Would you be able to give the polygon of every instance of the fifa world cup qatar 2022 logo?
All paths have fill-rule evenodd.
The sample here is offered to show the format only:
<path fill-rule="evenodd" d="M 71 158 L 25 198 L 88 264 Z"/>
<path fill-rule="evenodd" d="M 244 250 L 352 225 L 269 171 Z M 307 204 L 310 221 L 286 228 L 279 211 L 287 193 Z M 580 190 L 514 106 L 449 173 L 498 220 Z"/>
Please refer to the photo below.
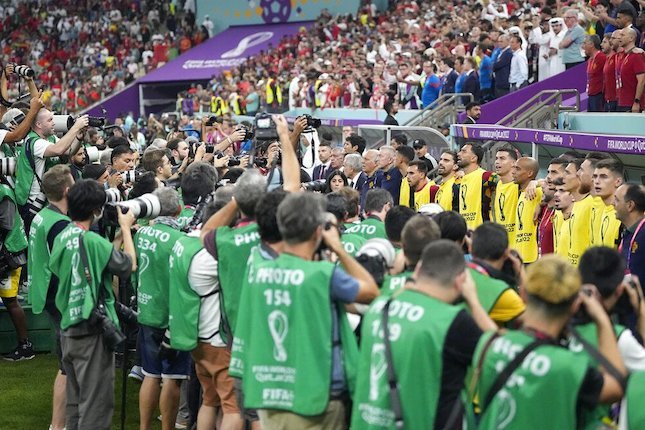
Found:
<path fill-rule="evenodd" d="M 260 0 L 259 5 L 262 9 L 262 18 L 265 23 L 283 23 L 288 21 L 291 14 L 292 7 L 291 4 L 291 0 Z M 254 6 L 255 1 L 250 1 L 250 7 Z"/>

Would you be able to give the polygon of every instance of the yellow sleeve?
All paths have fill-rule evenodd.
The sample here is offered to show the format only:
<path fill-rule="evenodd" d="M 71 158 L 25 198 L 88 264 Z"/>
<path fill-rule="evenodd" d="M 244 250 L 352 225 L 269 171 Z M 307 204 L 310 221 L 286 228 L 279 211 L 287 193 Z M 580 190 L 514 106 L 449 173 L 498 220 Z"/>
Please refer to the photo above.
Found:
<path fill-rule="evenodd" d="M 525 308 L 525 304 L 517 293 L 513 289 L 508 289 L 500 296 L 490 312 L 489 315 L 496 323 L 500 324 L 505 323 L 514 319 L 524 312 Z"/>

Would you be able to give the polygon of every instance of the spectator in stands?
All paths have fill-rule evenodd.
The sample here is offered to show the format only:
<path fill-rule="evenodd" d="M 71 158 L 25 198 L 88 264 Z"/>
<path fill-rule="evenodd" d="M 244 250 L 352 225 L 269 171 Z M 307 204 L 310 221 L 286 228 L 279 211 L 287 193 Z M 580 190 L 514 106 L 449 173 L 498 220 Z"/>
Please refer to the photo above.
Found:
<path fill-rule="evenodd" d="M 618 111 L 638 113 L 645 108 L 645 55 L 641 52 L 634 52 L 637 34 L 633 28 L 620 29 L 620 45 L 624 51 L 624 56 L 622 62 L 621 67 L 617 69 Z"/>
<path fill-rule="evenodd" d="M 481 102 L 485 103 L 492 100 L 494 98 L 493 87 L 493 63 L 490 55 L 491 53 L 488 45 L 481 43 L 478 46 L 479 70 L 480 96 Z"/>
<path fill-rule="evenodd" d="M 509 36 L 505 35 L 500 35 L 498 39 L 498 44 L 500 51 L 493 66 L 495 89 L 495 95 L 497 99 L 509 93 L 510 89 L 510 85 L 509 81 L 511 69 L 511 63 L 514 55 L 509 45 Z"/>
<path fill-rule="evenodd" d="M 510 48 L 513 53 L 513 57 L 511 61 L 509 81 L 510 92 L 516 91 L 528 85 L 528 61 L 525 52 L 522 47 L 522 40 L 519 35 L 514 35 L 510 37 Z"/>
<path fill-rule="evenodd" d="M 426 76 L 422 86 L 422 105 L 424 108 L 430 106 L 434 101 L 438 99 L 439 95 L 442 91 L 441 80 L 436 74 L 436 66 L 430 61 L 425 61 L 423 66 Z"/>
<path fill-rule="evenodd" d="M 553 18 L 549 21 L 552 31 L 552 33 L 549 44 L 549 77 L 554 76 L 566 70 L 563 58 L 563 49 L 560 48 L 560 43 L 563 41 L 567 31 L 563 18 Z"/>
<path fill-rule="evenodd" d="M 383 123 L 385 125 L 392 125 L 397 126 L 399 125 L 398 121 L 394 117 L 398 112 L 399 107 L 398 102 L 387 101 L 384 106 L 384 109 L 387 115 Z"/>
<path fill-rule="evenodd" d="M 461 92 L 473 94 L 473 101 L 479 102 L 481 97 L 480 90 L 480 85 L 479 76 L 477 70 L 477 63 L 474 58 L 469 56 L 464 59 L 463 67 L 463 71 L 465 75 L 462 91 Z M 467 98 L 463 98 L 463 101 L 469 100 Z"/>
<path fill-rule="evenodd" d="M 618 43 L 613 33 L 605 33 L 601 45 L 602 51 L 606 59 L 603 68 L 603 90 L 602 90 L 604 101 L 603 111 L 607 112 L 615 112 L 617 108 L 616 73 L 616 53 L 614 46 Z"/>
<path fill-rule="evenodd" d="M 578 9 L 568 9 L 564 15 L 564 21 L 567 27 L 567 30 L 564 39 L 559 43 L 559 48 L 563 50 L 563 62 L 567 70 L 583 62 L 584 60 L 581 53 L 581 49 L 585 34 L 584 30 L 578 23 Z"/>
<path fill-rule="evenodd" d="M 463 124 L 476 124 L 479 119 L 480 119 L 481 115 L 481 104 L 476 101 L 467 104 L 465 108 L 466 112 L 466 117 L 462 123 Z"/>
<path fill-rule="evenodd" d="M 440 66 L 440 70 L 442 74 L 441 80 L 442 90 L 442 94 L 446 94 L 455 93 L 455 84 L 459 74 L 454 68 L 454 61 L 451 57 L 446 57 L 441 60 Z"/>
<path fill-rule="evenodd" d="M 604 79 L 603 71 L 606 58 L 605 54 L 601 50 L 601 45 L 600 38 L 596 35 L 586 36 L 582 45 L 586 56 L 588 58 L 587 67 L 587 78 L 588 112 L 600 112 L 604 111 L 603 79 Z"/>

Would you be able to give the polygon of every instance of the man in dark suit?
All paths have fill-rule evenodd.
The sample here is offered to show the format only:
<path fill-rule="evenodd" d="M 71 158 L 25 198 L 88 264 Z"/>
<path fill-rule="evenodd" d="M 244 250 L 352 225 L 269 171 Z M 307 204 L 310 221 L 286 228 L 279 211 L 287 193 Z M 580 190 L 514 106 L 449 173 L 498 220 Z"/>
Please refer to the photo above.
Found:
<path fill-rule="evenodd" d="M 398 126 L 399 124 L 397 120 L 394 117 L 398 111 L 399 106 L 397 101 L 387 101 L 384 105 L 384 110 L 386 111 L 387 115 L 384 121 L 383 125 L 393 125 Z"/>
<path fill-rule="evenodd" d="M 312 180 L 319 180 L 326 179 L 328 174 L 333 170 L 330 166 L 331 162 L 331 144 L 329 140 L 325 140 L 323 135 L 323 140 L 320 141 L 318 149 L 318 158 L 321 164 L 316 165 L 313 170 Z"/>
<path fill-rule="evenodd" d="M 498 43 L 501 49 L 501 51 L 496 60 L 493 67 L 495 86 L 495 97 L 498 98 L 509 93 L 510 89 L 510 85 L 509 80 L 511 64 L 513 54 L 509 46 L 509 35 L 500 35 L 498 39 Z"/>
<path fill-rule="evenodd" d="M 442 87 L 442 94 L 447 94 L 455 92 L 455 84 L 457 79 L 459 75 L 454 69 L 454 60 L 451 58 L 443 58 L 441 66 L 440 64 L 440 69 L 443 75 L 441 79 Z"/>
<path fill-rule="evenodd" d="M 476 124 L 479 119 L 481 115 L 481 106 L 479 102 L 471 102 L 466 105 L 466 111 L 467 117 L 461 124 Z"/>
<path fill-rule="evenodd" d="M 464 61 L 463 70 L 466 74 L 466 77 L 463 84 L 462 93 L 469 93 L 473 95 L 473 100 L 477 102 L 480 100 L 480 85 L 479 76 L 477 70 L 477 65 L 473 57 L 466 57 Z M 463 100 L 466 102 L 468 100 Z"/>
<path fill-rule="evenodd" d="M 367 180 L 367 175 L 362 170 L 363 160 L 362 156 L 356 153 L 351 154 L 347 154 L 344 159 L 343 167 L 343 171 L 347 177 L 348 181 L 348 186 L 356 190 L 360 193 L 364 186 Z M 361 199 L 361 208 L 363 202 Z"/>

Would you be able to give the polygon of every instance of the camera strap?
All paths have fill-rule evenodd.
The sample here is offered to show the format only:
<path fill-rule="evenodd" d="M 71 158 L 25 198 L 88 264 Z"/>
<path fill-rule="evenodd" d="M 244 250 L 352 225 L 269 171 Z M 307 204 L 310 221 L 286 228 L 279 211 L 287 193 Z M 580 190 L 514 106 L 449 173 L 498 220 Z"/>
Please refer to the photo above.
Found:
<path fill-rule="evenodd" d="M 33 153 L 33 149 L 32 145 L 39 139 L 36 136 L 26 140 L 24 151 L 25 149 L 25 154 L 32 169 L 34 176 L 38 183 L 42 191 L 42 180 L 39 176 L 36 170 L 35 162 Z"/>
<path fill-rule="evenodd" d="M 625 393 L 628 381 L 628 377 L 624 376 L 596 347 L 583 338 L 573 326 L 569 326 L 569 331 L 572 337 L 583 346 L 584 350 L 600 364 L 621 386 Z"/>
<path fill-rule="evenodd" d="M 383 333 L 384 349 L 387 366 L 387 371 L 391 409 L 394 414 L 395 428 L 398 430 L 404 429 L 404 422 L 399 388 L 394 366 L 388 327 L 389 317 L 389 308 L 394 297 L 390 297 L 386 302 L 382 310 L 382 317 L 381 322 Z"/>
<path fill-rule="evenodd" d="M 99 299 L 103 303 L 104 296 L 102 288 L 99 288 L 99 296 L 98 301 L 94 296 L 93 292 L 92 279 L 91 272 L 90 272 L 88 259 L 83 239 L 84 233 L 79 234 L 79 252 L 81 263 L 83 267 L 85 277 L 89 286 L 90 294 L 94 300 L 96 307 L 99 303 Z"/>

